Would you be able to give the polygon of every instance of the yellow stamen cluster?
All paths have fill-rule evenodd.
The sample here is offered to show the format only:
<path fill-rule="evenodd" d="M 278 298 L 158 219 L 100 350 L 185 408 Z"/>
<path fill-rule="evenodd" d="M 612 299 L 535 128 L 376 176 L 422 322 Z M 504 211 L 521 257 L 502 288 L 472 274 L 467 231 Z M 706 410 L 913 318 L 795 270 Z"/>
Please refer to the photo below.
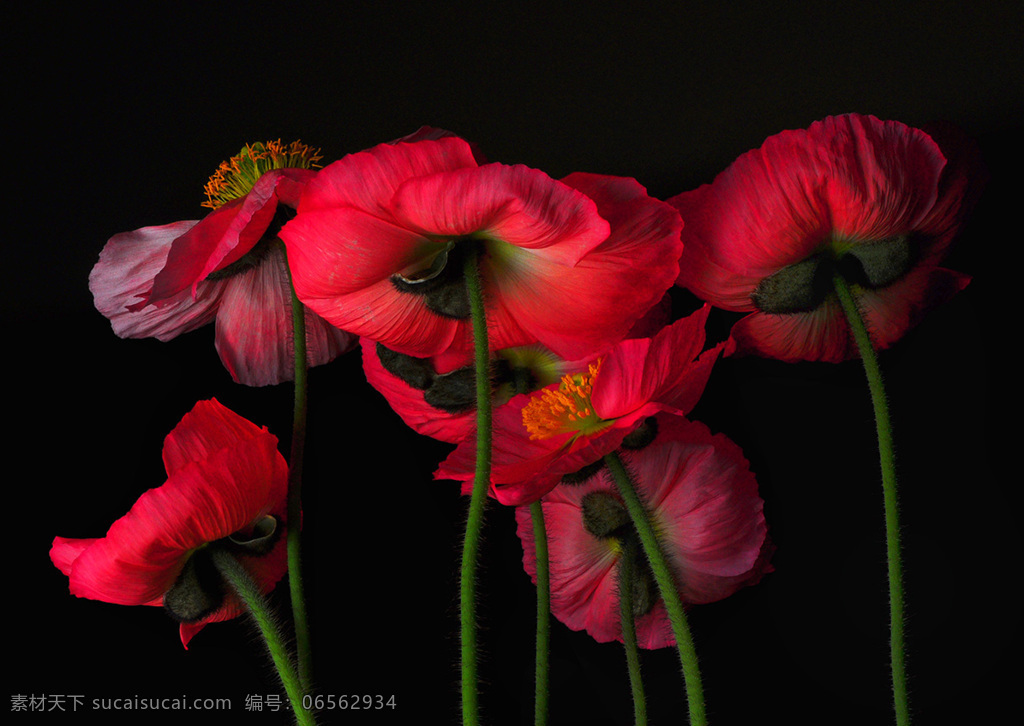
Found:
<path fill-rule="evenodd" d="M 207 201 L 203 202 L 202 206 L 216 209 L 228 202 L 246 195 L 263 174 L 274 169 L 289 168 L 301 168 L 308 169 L 321 166 L 315 162 L 321 161 L 320 149 L 307 146 L 297 140 L 285 145 L 279 140 L 248 144 L 236 155 L 221 164 L 205 186 Z"/>
<path fill-rule="evenodd" d="M 573 430 L 586 433 L 599 427 L 604 422 L 593 410 L 591 399 L 594 382 L 599 372 L 602 360 L 595 364 L 591 364 L 587 373 L 569 374 L 563 376 L 557 389 L 545 388 L 525 406 L 522 412 L 523 424 L 529 433 L 531 440 L 540 440 Z"/>

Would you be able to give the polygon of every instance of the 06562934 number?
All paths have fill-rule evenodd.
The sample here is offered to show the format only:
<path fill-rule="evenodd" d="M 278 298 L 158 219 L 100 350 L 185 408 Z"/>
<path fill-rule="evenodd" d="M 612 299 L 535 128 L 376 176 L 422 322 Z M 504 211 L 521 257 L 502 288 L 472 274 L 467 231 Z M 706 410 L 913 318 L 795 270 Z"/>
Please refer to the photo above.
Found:
<path fill-rule="evenodd" d="M 395 695 L 366 695 L 352 694 L 338 695 L 330 694 L 324 695 L 318 694 L 316 695 L 303 695 L 302 704 L 304 708 L 312 710 L 381 710 L 387 708 L 394 709 L 396 705 Z"/>

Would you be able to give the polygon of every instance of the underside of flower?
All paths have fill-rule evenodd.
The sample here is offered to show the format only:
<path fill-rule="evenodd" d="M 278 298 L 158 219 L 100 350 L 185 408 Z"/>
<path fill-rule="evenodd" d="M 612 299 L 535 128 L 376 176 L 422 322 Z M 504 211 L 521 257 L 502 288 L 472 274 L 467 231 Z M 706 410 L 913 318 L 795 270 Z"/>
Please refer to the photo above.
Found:
<path fill-rule="evenodd" d="M 590 365 L 587 373 L 568 374 L 563 376 L 557 389 L 548 388 L 544 390 L 529 403 L 522 411 L 523 424 L 529 433 L 531 440 L 545 439 L 563 433 L 574 431 L 585 434 L 593 433 L 605 427 L 608 423 L 595 413 L 591 401 L 593 386 L 600 369 L 602 360 Z"/>
<path fill-rule="evenodd" d="M 240 150 L 239 154 L 223 161 L 204 187 L 208 199 L 201 206 L 217 209 L 232 200 L 245 196 L 262 175 L 271 170 L 285 168 L 297 168 L 310 169 L 321 166 L 316 162 L 321 160 L 320 150 L 308 146 L 297 140 L 285 145 L 279 140 L 275 141 L 259 142 L 248 144 Z"/>
<path fill-rule="evenodd" d="M 426 308 L 443 317 L 458 320 L 467 319 L 470 315 L 470 306 L 462 271 L 465 248 L 452 239 L 430 260 L 430 264 L 425 268 L 391 275 L 391 282 L 398 291 L 423 296 Z"/>
<path fill-rule="evenodd" d="M 472 366 L 462 367 L 443 374 L 436 373 L 432 361 L 398 353 L 377 342 L 375 350 L 384 369 L 413 388 L 423 391 L 425 402 L 434 408 L 450 413 L 460 413 L 474 409 L 476 404 L 475 374 Z M 490 375 L 495 405 L 502 405 L 517 394 L 533 392 L 558 380 L 559 359 L 541 346 L 524 346 L 497 351 L 492 362 Z"/>
<path fill-rule="evenodd" d="M 223 604 L 226 591 L 225 584 L 211 557 L 211 549 L 217 548 L 226 550 L 237 556 L 260 557 L 271 552 L 280 535 L 279 519 L 272 515 L 267 515 L 254 522 L 251 526 L 197 549 L 190 555 L 172 587 L 163 597 L 164 609 L 181 623 L 195 623 L 210 615 Z"/>
<path fill-rule="evenodd" d="M 900 234 L 875 241 L 854 243 L 841 240 L 831 240 L 827 249 L 803 260 L 785 267 L 760 281 L 751 295 L 751 302 L 762 312 L 772 314 L 801 313 L 813 311 L 830 295 L 833 288 L 832 277 L 838 272 L 850 283 L 868 289 L 877 289 L 885 287 L 900 279 L 911 269 L 917 258 L 917 245 L 912 235 Z"/>
<path fill-rule="evenodd" d="M 626 507 L 615 495 L 608 491 L 596 490 L 585 495 L 580 502 L 584 529 L 596 538 L 608 541 L 619 556 L 618 572 L 620 580 L 619 587 L 631 587 L 634 616 L 639 617 L 649 612 L 659 599 L 650 566 L 640 547 L 638 537 Z M 630 578 L 628 583 L 621 582 L 624 573 Z"/>

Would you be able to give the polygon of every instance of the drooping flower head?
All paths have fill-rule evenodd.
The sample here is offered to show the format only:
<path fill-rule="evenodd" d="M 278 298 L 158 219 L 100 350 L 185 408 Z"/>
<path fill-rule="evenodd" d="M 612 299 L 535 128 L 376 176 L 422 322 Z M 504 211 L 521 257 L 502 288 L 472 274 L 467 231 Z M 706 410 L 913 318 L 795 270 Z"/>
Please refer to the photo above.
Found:
<path fill-rule="evenodd" d="M 938 267 L 980 188 L 979 164 L 963 138 L 941 148 L 930 135 L 897 122 L 854 114 L 825 118 L 805 130 L 787 131 L 768 138 L 762 147 L 742 155 L 710 184 L 668 200 L 685 218 L 679 284 L 720 308 L 750 313 L 732 328 L 734 351 L 787 360 L 843 361 L 858 354 L 833 288 L 833 275 L 841 275 L 851 284 L 877 347 L 886 348 L 901 337 L 929 308 L 967 285 L 968 276 Z"/>
<path fill-rule="evenodd" d="M 505 505 L 520 505 L 538 500 L 564 478 L 599 462 L 661 410 L 684 416 L 700 399 L 722 344 L 703 352 L 704 326 L 710 309 L 706 306 L 699 311 L 681 319 L 649 338 L 625 339 L 601 357 L 580 364 L 557 382 L 530 394 L 519 395 L 493 412 L 493 446 L 490 494 Z M 469 492 L 475 471 L 476 448 L 473 440 L 463 440 L 440 466 L 434 478 L 462 481 Z"/>
<path fill-rule="evenodd" d="M 291 292 L 287 262 L 276 233 L 297 206 L 302 188 L 314 177 L 320 151 L 297 142 L 270 141 L 245 146 L 239 154 L 222 163 L 207 185 L 204 205 L 214 210 L 203 219 L 138 229 L 116 235 L 108 241 L 90 275 L 89 284 L 97 309 L 110 320 L 116 335 L 126 338 L 154 337 L 166 341 L 216 320 L 216 347 L 222 361 L 234 380 L 254 387 L 293 379 Z M 332 327 L 308 309 L 305 314 L 309 366 L 327 363 L 354 345 L 355 337 Z"/>
<path fill-rule="evenodd" d="M 666 554 L 684 604 L 703 604 L 723 599 L 743 587 L 756 583 L 770 569 L 770 546 L 756 481 L 740 448 L 722 434 L 714 435 L 702 424 L 669 414 L 657 415 L 658 433 L 651 443 L 638 450 L 624 452 L 624 460 L 634 476 L 637 490 L 647 507 Z M 633 596 L 638 645 L 651 649 L 674 645 L 674 636 L 657 587 L 628 513 L 606 468 L 579 484 L 560 484 L 540 500 L 548 536 L 552 613 L 572 630 L 584 630 L 600 642 L 622 640 L 619 593 L 628 586 Z M 536 583 L 536 556 L 531 515 L 526 507 L 516 508 L 517 531 L 523 545 L 525 570 Z M 619 576 L 621 561 L 631 557 L 631 580 L 623 583 Z"/>
<path fill-rule="evenodd" d="M 269 592 L 286 572 L 287 465 L 277 448 L 277 438 L 213 400 L 198 402 L 166 438 L 162 452 L 168 478 L 163 485 L 145 492 L 126 515 L 115 521 L 103 538 L 82 539 L 55 537 L 50 555 L 53 562 L 69 579 L 69 591 L 75 596 L 117 604 L 162 606 L 180 622 L 180 636 L 184 646 L 208 623 L 225 621 L 243 614 L 245 607 L 221 580 L 208 556 L 212 547 L 230 550 L 265 592 Z"/>
<path fill-rule="evenodd" d="M 490 343 L 495 350 L 539 343 L 563 359 L 577 359 L 604 349 L 623 337 L 635 321 L 660 300 L 677 275 L 679 215 L 669 206 L 651 198 L 635 180 L 576 173 L 558 182 L 531 168 L 479 162 L 468 142 L 454 137 L 383 145 L 345 157 L 323 169 L 304 191 L 297 216 L 282 229 L 300 300 L 333 324 L 416 358 L 471 350 L 470 309 L 463 276 L 463 259 L 471 245 L 479 252 Z"/>

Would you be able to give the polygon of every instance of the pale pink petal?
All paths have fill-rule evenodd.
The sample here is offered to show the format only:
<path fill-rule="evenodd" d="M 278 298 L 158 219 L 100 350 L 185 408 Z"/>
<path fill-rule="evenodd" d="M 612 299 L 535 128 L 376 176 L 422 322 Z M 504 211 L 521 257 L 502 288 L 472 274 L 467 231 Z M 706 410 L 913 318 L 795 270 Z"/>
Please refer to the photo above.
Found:
<path fill-rule="evenodd" d="M 90 273 L 89 284 L 97 309 L 110 320 L 114 332 L 121 338 L 139 338 L 154 337 L 164 341 L 212 322 L 216 314 L 223 282 L 200 282 L 194 298 L 187 289 L 162 302 L 159 307 L 151 305 L 134 311 L 129 309 L 138 305 L 150 293 L 154 278 L 165 265 L 172 243 L 195 226 L 197 221 L 183 221 L 163 226 L 148 227 L 116 235 L 110 239 L 101 252 L 99 260 Z"/>
<path fill-rule="evenodd" d="M 693 579 L 697 574 L 723 577 L 747 574 L 758 559 L 767 532 L 756 480 L 740 448 L 724 435 L 713 435 L 703 424 L 672 416 L 661 416 L 659 420 L 659 437 L 639 455 L 629 457 L 638 480 L 643 481 L 647 504 L 656 514 L 659 530 L 671 545 L 666 547 L 681 575 L 680 585 L 690 602 L 711 601 L 703 598 Z"/>
<path fill-rule="evenodd" d="M 618 590 L 616 570 L 618 557 L 610 543 L 593 537 L 583 528 L 580 500 L 584 494 L 595 489 L 591 485 L 577 487 L 561 487 L 541 502 L 549 542 L 552 609 L 560 621 L 572 630 L 584 630 L 599 642 L 610 642 L 622 637 L 618 607 Z M 517 532 L 524 550 L 523 565 L 530 578 L 536 583 L 536 549 L 529 507 L 517 507 L 516 512 Z"/>

